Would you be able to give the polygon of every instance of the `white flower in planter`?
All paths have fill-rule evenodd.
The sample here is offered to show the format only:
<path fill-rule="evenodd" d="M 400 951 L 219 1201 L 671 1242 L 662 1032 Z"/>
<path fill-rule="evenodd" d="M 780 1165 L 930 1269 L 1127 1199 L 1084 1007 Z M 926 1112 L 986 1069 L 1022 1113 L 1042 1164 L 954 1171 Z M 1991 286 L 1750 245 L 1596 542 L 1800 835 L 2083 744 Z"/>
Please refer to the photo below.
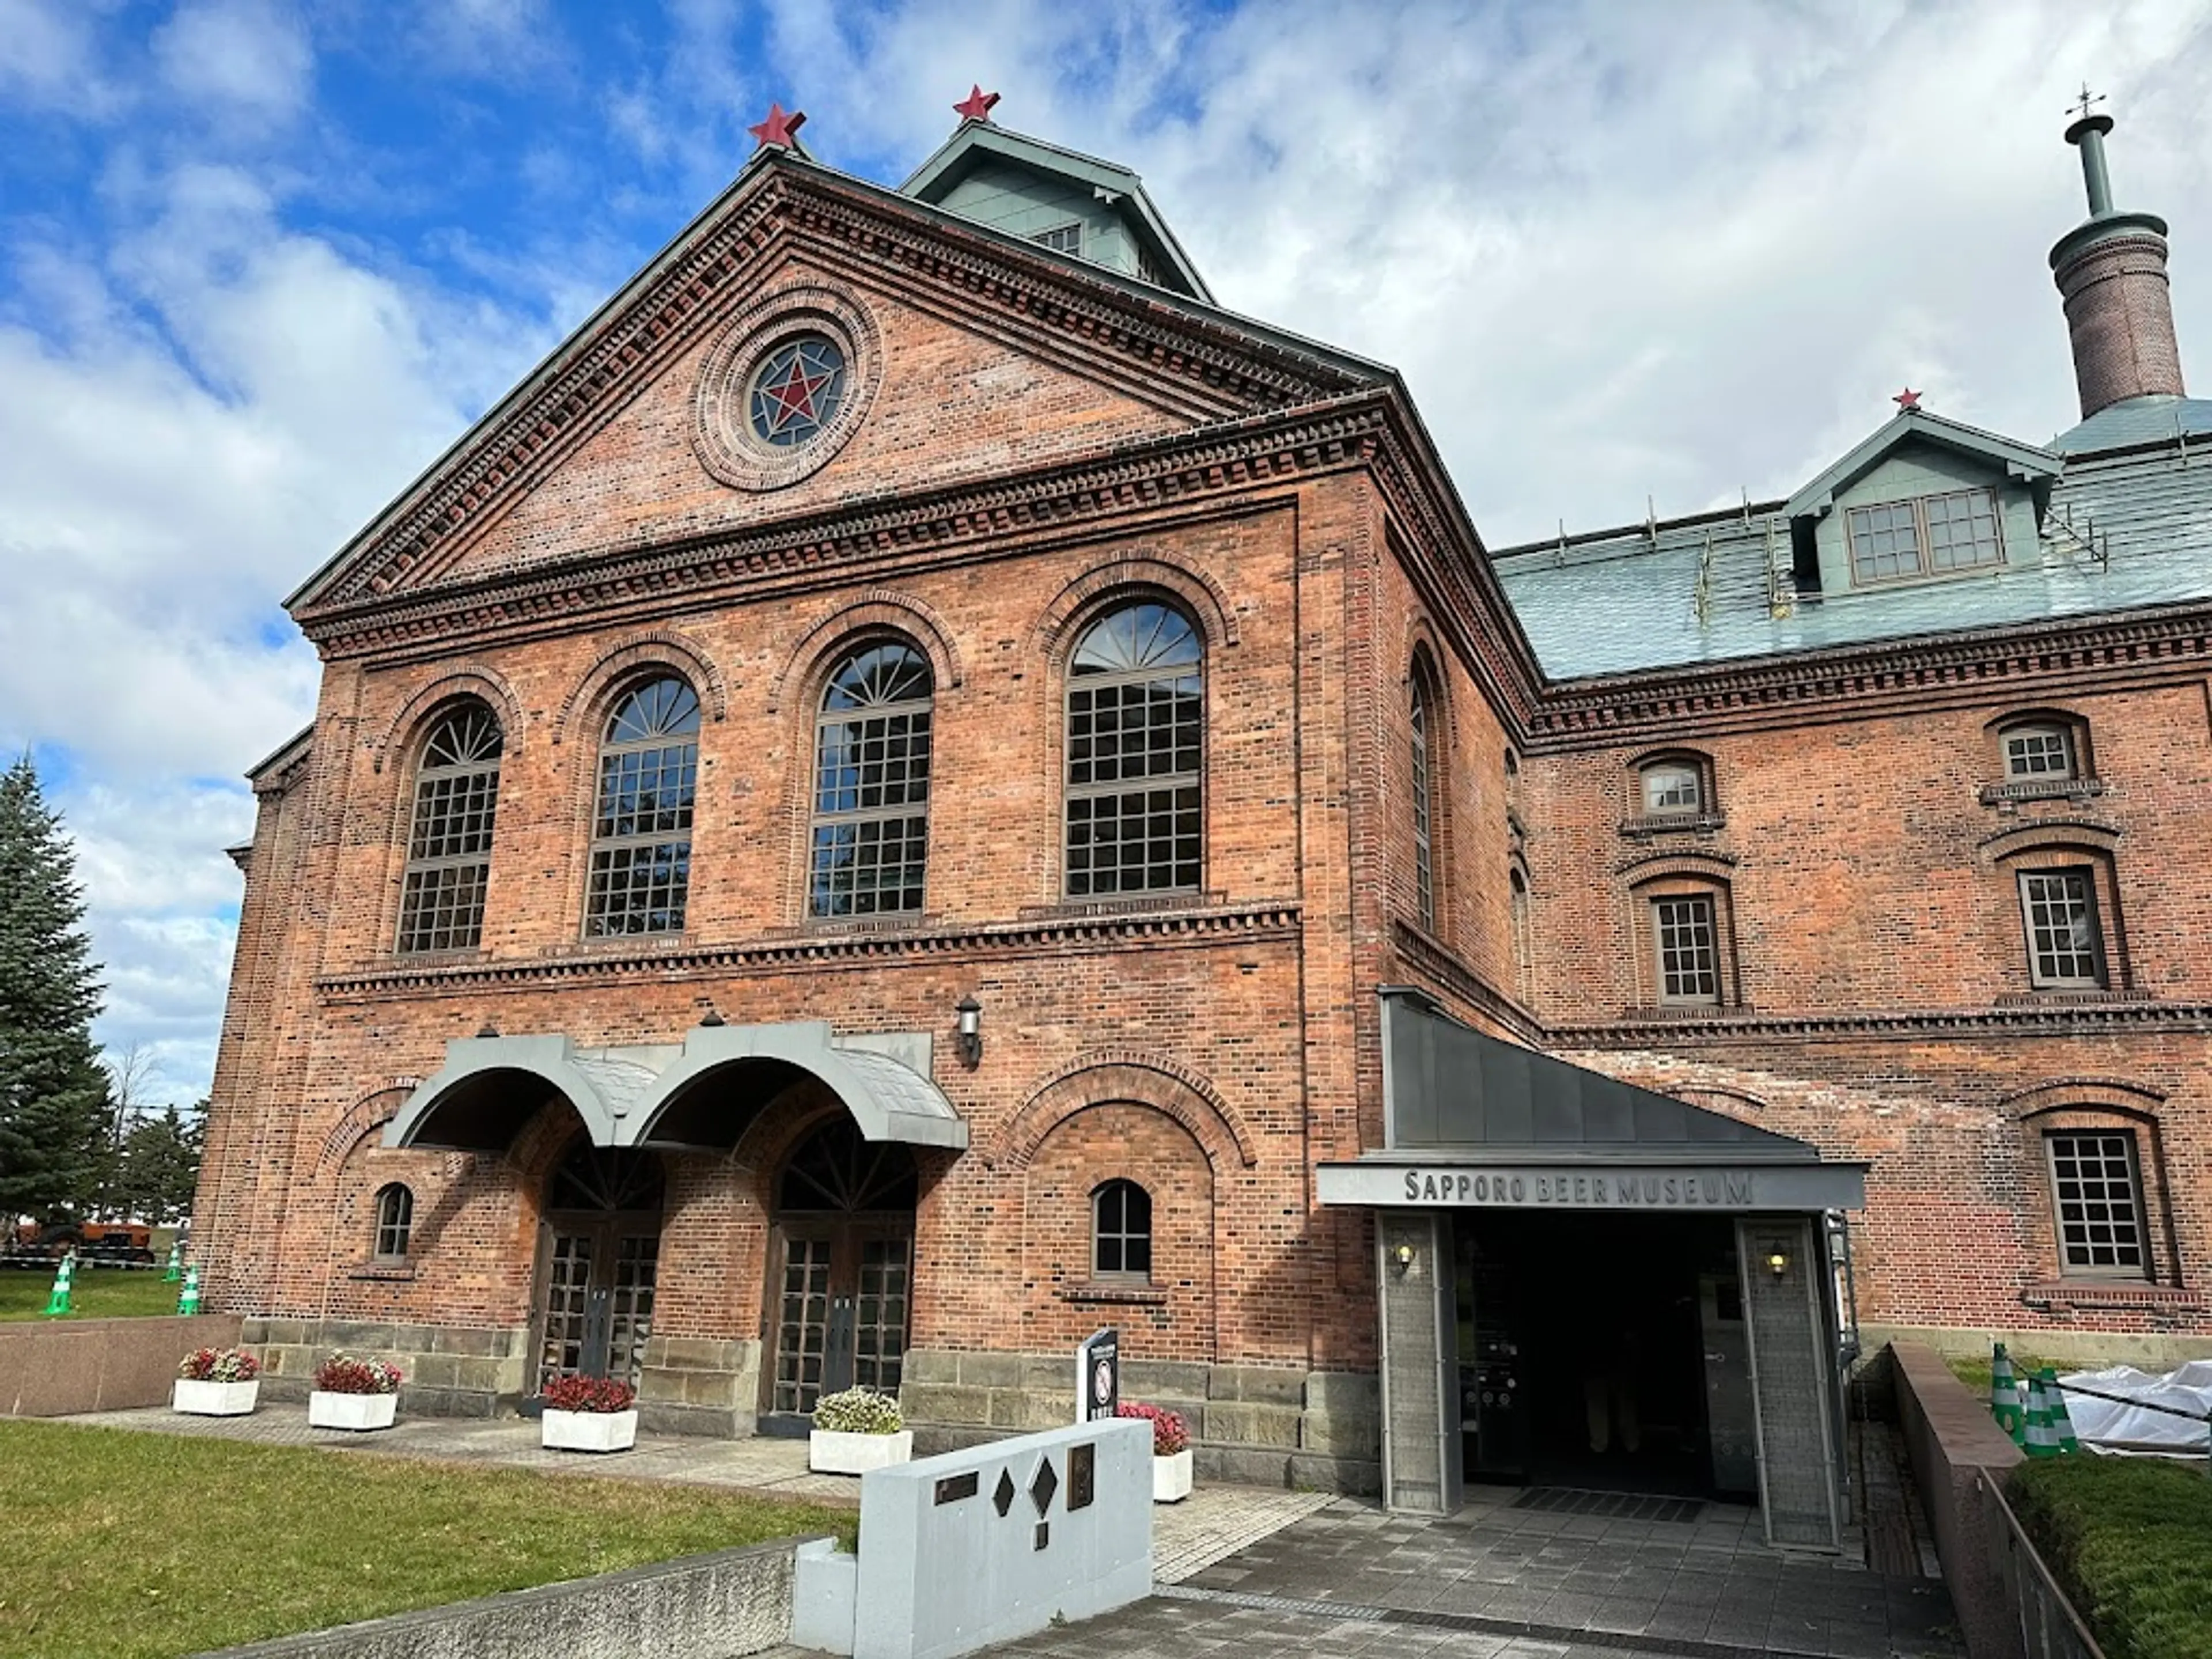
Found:
<path fill-rule="evenodd" d="M 397 1394 L 404 1377 L 397 1366 L 385 1361 L 358 1358 L 339 1352 L 319 1366 L 309 1399 L 309 1426 L 361 1431 L 389 1428 L 396 1419 Z"/>
<path fill-rule="evenodd" d="M 812 1472 L 855 1474 L 911 1461 L 913 1433 L 905 1428 L 896 1400 L 887 1395 L 860 1387 L 823 1397 L 817 1402 L 809 1443 L 809 1467 Z"/>
<path fill-rule="evenodd" d="M 251 1413 L 258 1400 L 259 1364 L 252 1356 L 235 1348 L 220 1350 L 202 1347 L 179 1363 L 178 1378 L 173 1391 L 173 1410 L 181 1414 L 234 1416 Z"/>

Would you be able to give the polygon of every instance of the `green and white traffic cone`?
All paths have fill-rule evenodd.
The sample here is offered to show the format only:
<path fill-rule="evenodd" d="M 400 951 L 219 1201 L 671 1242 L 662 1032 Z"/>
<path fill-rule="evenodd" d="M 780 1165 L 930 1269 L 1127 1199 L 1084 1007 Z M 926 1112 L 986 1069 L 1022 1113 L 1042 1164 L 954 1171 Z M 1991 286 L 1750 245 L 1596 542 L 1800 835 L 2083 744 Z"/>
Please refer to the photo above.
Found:
<path fill-rule="evenodd" d="M 181 1243 L 173 1243 L 167 1260 L 163 1277 L 164 1282 L 176 1283 L 180 1280 L 182 1274 Z"/>
<path fill-rule="evenodd" d="M 2045 1368 L 2038 1375 L 2046 1398 L 2048 1426 L 2054 1455 L 2078 1454 L 2080 1447 L 2054 1368 Z"/>
<path fill-rule="evenodd" d="M 200 1310 L 201 1296 L 198 1269 L 194 1266 L 185 1268 L 177 1311 L 181 1316 L 197 1315 Z"/>
<path fill-rule="evenodd" d="M 2025 1419 L 2020 1383 L 2004 1343 L 1995 1344 L 1992 1363 L 1991 1410 L 1996 1421 L 2018 1445 L 2023 1442 Z"/>
<path fill-rule="evenodd" d="M 2028 1382 L 2028 1401 L 2023 1450 L 2030 1459 L 2048 1458 L 2057 1455 L 2058 1449 L 2051 1419 L 2049 1401 L 2041 1373 L 2031 1373 Z"/>
<path fill-rule="evenodd" d="M 73 1254 L 64 1257 L 58 1267 L 44 1312 L 48 1316 L 64 1316 L 70 1313 L 75 1261 Z"/>

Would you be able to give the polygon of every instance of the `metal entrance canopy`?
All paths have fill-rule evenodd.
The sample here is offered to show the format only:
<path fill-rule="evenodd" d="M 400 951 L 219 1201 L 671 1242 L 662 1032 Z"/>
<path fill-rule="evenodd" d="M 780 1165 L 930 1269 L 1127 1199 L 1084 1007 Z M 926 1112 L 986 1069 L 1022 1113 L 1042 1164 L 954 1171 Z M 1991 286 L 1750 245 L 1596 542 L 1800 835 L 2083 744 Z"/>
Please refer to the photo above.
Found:
<path fill-rule="evenodd" d="M 580 1050 L 568 1036 L 481 1036 L 449 1041 L 442 1068 L 415 1089 L 384 1132 L 385 1146 L 503 1151 L 531 1115 L 556 1094 L 569 1101 L 597 1146 L 727 1151 L 770 1094 L 806 1076 L 817 1079 L 839 1097 L 865 1139 L 965 1149 L 968 1127 L 928 1075 L 930 1038 L 924 1033 L 836 1038 L 825 1021 L 696 1027 L 679 1044 Z M 733 1110 L 726 1093 L 712 1086 L 753 1079 L 753 1106 Z"/>
<path fill-rule="evenodd" d="M 1385 1146 L 1348 1162 L 1321 1164 L 1316 1175 L 1322 1205 L 1598 1209 L 1614 1211 L 1805 1211 L 1863 1208 L 1866 1163 L 1824 1160 L 1816 1146 L 1490 1036 L 1449 1018 L 1417 989 L 1382 988 Z"/>

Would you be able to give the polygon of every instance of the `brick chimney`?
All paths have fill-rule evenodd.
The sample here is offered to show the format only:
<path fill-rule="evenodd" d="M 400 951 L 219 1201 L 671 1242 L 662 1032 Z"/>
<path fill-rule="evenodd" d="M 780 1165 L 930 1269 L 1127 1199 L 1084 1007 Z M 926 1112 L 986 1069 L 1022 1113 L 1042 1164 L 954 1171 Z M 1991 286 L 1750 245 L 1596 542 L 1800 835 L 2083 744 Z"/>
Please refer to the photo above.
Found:
<path fill-rule="evenodd" d="M 2066 130 L 2066 140 L 2079 147 L 2091 216 L 2053 246 L 2049 258 L 2068 319 L 2082 417 L 2122 400 L 2148 395 L 2185 395 L 2170 300 L 2166 222 L 2154 214 L 2114 210 L 2102 139 L 2114 125 L 2109 115 L 2087 113 Z"/>

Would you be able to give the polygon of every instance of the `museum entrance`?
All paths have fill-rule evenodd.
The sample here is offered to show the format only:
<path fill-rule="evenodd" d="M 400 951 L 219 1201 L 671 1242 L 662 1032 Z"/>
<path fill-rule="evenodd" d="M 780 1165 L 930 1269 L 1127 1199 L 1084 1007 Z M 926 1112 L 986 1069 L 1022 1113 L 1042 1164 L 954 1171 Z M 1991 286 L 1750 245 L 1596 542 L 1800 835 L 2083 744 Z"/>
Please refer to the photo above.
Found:
<path fill-rule="evenodd" d="M 763 1434 L 804 1432 L 818 1397 L 858 1385 L 896 1395 L 900 1387 L 908 1334 L 918 1177 L 911 1149 L 898 1141 L 866 1141 L 849 1115 L 842 1111 L 821 1122 L 794 1150 L 778 1178 L 769 1324 L 771 1353 L 764 1368 Z"/>
<path fill-rule="evenodd" d="M 1733 1218 L 1494 1210 L 1459 1212 L 1452 1219 L 1462 1465 L 1465 1480 L 1694 1496 L 1751 1497 L 1756 1484 L 1756 1429 Z"/>
<path fill-rule="evenodd" d="M 637 1383 L 652 1324 L 664 1191 L 661 1158 L 652 1152 L 599 1147 L 580 1137 L 556 1167 L 548 1182 L 542 1214 L 532 1335 L 532 1395 L 541 1397 L 548 1383 L 563 1376 L 607 1376 Z"/>

